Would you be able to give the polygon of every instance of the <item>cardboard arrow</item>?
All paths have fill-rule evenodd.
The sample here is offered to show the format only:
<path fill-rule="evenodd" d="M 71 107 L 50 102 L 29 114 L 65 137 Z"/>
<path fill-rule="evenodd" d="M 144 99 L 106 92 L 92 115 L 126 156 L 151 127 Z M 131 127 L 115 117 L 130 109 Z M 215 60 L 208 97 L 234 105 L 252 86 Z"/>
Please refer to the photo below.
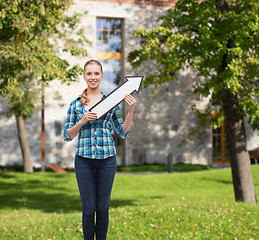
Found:
<path fill-rule="evenodd" d="M 131 94 L 135 92 L 139 93 L 141 86 L 142 82 L 144 78 L 143 76 L 125 76 L 125 82 L 119 86 L 110 93 L 104 98 L 88 110 L 95 113 L 96 113 L 98 117 L 96 118 L 98 119 L 104 115 L 123 101 L 126 94 Z"/>

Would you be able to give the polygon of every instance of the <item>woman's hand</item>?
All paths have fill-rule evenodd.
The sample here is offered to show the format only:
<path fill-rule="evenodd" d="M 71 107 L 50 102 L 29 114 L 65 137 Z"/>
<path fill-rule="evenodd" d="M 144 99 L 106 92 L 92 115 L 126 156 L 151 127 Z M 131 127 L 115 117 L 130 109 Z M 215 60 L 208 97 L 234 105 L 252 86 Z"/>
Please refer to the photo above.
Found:
<path fill-rule="evenodd" d="M 98 116 L 97 115 L 96 113 L 92 112 L 88 112 L 84 113 L 84 114 L 81 120 L 81 121 L 83 125 L 92 120 L 96 120 Z"/>
<path fill-rule="evenodd" d="M 133 113 L 134 111 L 135 106 L 136 102 L 136 99 L 129 94 L 125 95 L 125 99 L 124 97 L 125 100 L 128 104 L 128 112 L 129 112 Z"/>
<path fill-rule="evenodd" d="M 68 134 L 71 139 L 73 139 L 78 133 L 83 125 L 92 120 L 96 120 L 97 118 L 97 114 L 92 112 L 86 112 L 83 116 L 81 120 L 75 124 L 72 128 L 68 129 Z"/>

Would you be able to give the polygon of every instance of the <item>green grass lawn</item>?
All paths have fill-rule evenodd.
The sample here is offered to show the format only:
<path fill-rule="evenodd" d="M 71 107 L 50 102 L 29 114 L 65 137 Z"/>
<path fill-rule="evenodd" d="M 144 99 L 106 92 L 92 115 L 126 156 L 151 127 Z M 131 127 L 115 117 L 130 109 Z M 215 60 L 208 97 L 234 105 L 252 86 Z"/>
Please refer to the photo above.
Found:
<path fill-rule="evenodd" d="M 117 174 L 113 188 L 110 212 L 110 223 L 108 235 L 108 240 L 124 239 L 137 240 L 198 239 L 244 239 L 255 240 L 259 239 L 259 205 L 253 204 L 235 203 L 230 169 L 215 170 L 170 174 L 166 173 L 158 174 Z M 0 239 L 6 240 L 25 239 L 57 239 L 64 240 L 83 239 L 81 223 L 81 205 L 75 177 L 73 173 L 58 174 L 54 173 L 35 173 L 31 174 L 8 172 L 0 172 Z M 252 166 L 254 180 L 257 196 L 259 195 L 259 166 Z"/>

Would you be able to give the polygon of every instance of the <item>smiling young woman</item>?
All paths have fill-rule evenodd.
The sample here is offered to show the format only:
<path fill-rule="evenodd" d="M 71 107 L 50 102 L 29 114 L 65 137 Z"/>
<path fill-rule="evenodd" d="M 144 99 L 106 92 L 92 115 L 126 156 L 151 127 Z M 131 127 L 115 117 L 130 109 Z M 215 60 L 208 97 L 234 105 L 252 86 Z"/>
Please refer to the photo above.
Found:
<path fill-rule="evenodd" d="M 75 155 L 75 171 L 83 209 L 82 220 L 83 232 L 85 240 L 93 240 L 95 233 L 98 240 L 105 240 L 107 234 L 109 218 L 109 211 L 110 197 L 116 170 L 116 153 L 115 144 L 112 136 L 113 126 L 120 138 L 126 138 L 131 126 L 136 100 L 130 95 L 125 95 L 125 100 L 128 104 L 128 113 L 124 123 L 118 106 L 114 108 L 97 120 L 97 113 L 88 111 L 90 107 L 98 103 L 101 99 L 105 97 L 100 91 L 100 84 L 103 78 L 103 71 L 102 66 L 97 60 L 89 60 L 84 67 L 84 79 L 88 86 L 78 98 L 71 102 L 67 113 L 67 117 L 64 129 L 64 141 L 70 141 L 78 134 L 78 140 Z"/>

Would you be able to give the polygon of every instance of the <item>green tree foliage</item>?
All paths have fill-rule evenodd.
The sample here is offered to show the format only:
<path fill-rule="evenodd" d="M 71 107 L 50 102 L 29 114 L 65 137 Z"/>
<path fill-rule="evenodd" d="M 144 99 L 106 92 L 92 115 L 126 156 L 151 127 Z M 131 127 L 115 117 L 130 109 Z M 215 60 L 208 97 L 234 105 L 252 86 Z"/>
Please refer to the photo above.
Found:
<path fill-rule="evenodd" d="M 135 32 L 135 36 L 140 37 L 144 43 L 141 49 L 130 52 L 128 59 L 135 68 L 148 59 L 154 59 L 157 64 L 157 71 L 146 78 L 145 85 L 154 84 L 157 86 L 165 82 L 175 79 L 174 73 L 179 70 L 188 67 L 197 69 L 200 76 L 203 80 L 198 83 L 195 88 L 195 92 L 200 94 L 205 97 L 213 96 L 213 104 L 209 105 L 202 113 L 193 106 L 203 125 L 209 123 L 216 127 L 220 126 L 224 118 L 222 107 L 222 89 L 226 89 L 238 96 L 238 104 L 237 108 L 240 113 L 245 116 L 249 116 L 250 123 L 254 129 L 259 129 L 259 106 L 255 99 L 259 96 L 258 82 L 259 72 L 259 61 L 258 57 L 259 37 L 259 6 L 258 1 L 253 0 L 241 1 L 229 1 L 228 11 L 221 12 L 217 5 L 215 0 L 196 1 L 194 0 L 185 0 L 177 2 L 175 6 L 168 10 L 165 15 L 160 18 L 162 22 L 159 26 L 151 30 L 139 29 Z M 216 117 L 211 117 L 211 112 L 217 105 L 218 113 Z M 222 71 L 222 60 L 227 61 L 227 65 Z"/>
<path fill-rule="evenodd" d="M 194 104 L 193 109 L 197 115 L 201 126 L 210 124 L 214 127 L 219 127 L 224 119 L 225 123 L 236 201 L 256 202 L 249 157 L 246 147 L 246 138 L 244 120 L 245 116 L 249 118 L 249 122 L 254 129 L 259 129 L 259 106 L 258 102 L 259 90 L 259 61 L 258 57 L 259 37 L 259 3 L 255 0 L 237 1 L 231 0 L 183 0 L 177 2 L 175 6 L 170 9 L 159 19 L 161 24 L 152 30 L 138 29 L 134 35 L 142 39 L 142 47 L 130 53 L 128 59 L 135 68 L 144 62 L 151 59 L 157 64 L 157 70 L 146 79 L 145 85 L 154 84 L 158 87 L 162 83 L 175 79 L 174 73 L 180 69 L 189 68 L 196 69 L 201 80 L 195 85 L 194 92 L 211 100 L 206 109 L 198 110 Z M 217 114 L 210 114 L 216 108 Z M 194 133 L 192 128 L 190 135 Z"/>
<path fill-rule="evenodd" d="M 25 119 L 32 116 L 35 111 L 36 104 L 40 97 L 39 89 L 43 81 L 46 85 L 55 78 L 67 83 L 77 80 L 78 74 L 82 72 L 81 68 L 77 65 L 72 66 L 69 62 L 61 57 L 61 52 L 66 52 L 67 57 L 72 56 L 87 56 L 85 48 L 89 43 L 85 37 L 83 29 L 78 26 L 80 18 L 85 13 L 68 16 L 66 12 L 72 4 L 73 0 L 0 0 L 0 95 L 8 99 L 10 108 L 10 114 Z"/>
<path fill-rule="evenodd" d="M 27 1 L 21 0 L 9 0 L 5 1 L 1 0 L 0 5 L 0 68 L 0 75 L 1 83 L 0 88 L 1 94 L 9 99 L 13 100 L 14 105 L 13 112 L 16 113 L 16 110 L 25 117 L 30 117 L 34 111 L 30 109 L 34 107 L 33 101 L 24 109 L 18 109 L 18 102 L 24 103 L 25 100 L 31 101 L 32 90 L 38 87 L 40 81 L 48 82 L 54 79 L 59 79 L 63 82 L 68 82 L 77 80 L 78 74 L 81 71 L 79 65 L 70 66 L 68 61 L 59 57 L 62 50 L 68 52 L 74 56 L 80 55 L 85 57 L 88 53 L 84 49 L 85 44 L 89 41 L 84 37 L 82 29 L 77 29 L 77 24 L 81 16 L 77 15 L 70 17 L 64 13 L 72 4 L 72 0 L 44 0 L 46 1 L 34 0 Z M 76 36 L 68 36 L 72 31 Z"/>

